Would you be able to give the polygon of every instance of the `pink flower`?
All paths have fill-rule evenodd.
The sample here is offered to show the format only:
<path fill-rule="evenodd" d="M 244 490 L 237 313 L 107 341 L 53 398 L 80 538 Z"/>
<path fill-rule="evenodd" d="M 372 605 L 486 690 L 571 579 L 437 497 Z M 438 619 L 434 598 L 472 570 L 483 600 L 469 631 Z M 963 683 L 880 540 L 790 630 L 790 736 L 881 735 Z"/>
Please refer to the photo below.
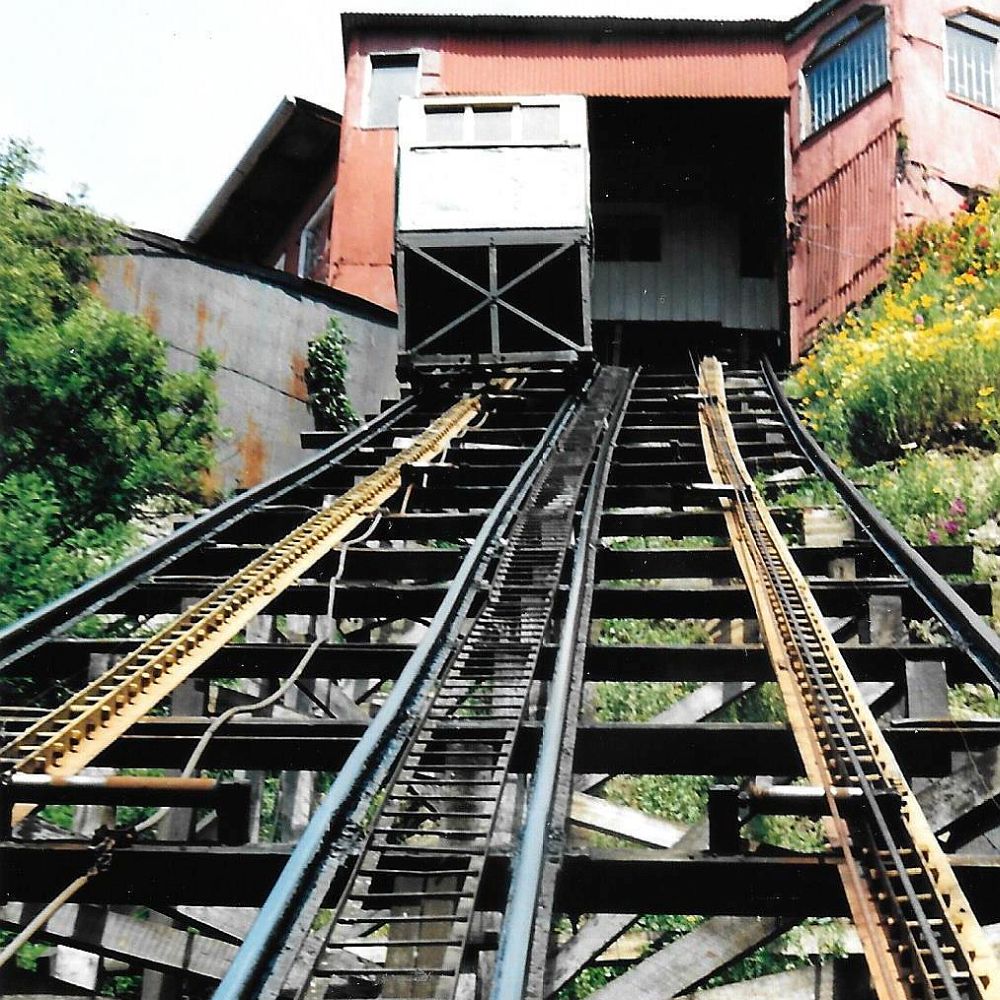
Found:
<path fill-rule="evenodd" d="M 958 524 L 953 520 L 949 520 L 944 522 L 942 526 L 949 536 L 955 535 L 958 530 Z"/>
<path fill-rule="evenodd" d="M 938 544 L 941 539 L 939 532 L 935 529 L 930 529 L 928 532 L 928 541 L 932 544 Z"/>
<path fill-rule="evenodd" d="M 924 325 L 924 319 L 923 315 L 918 313 L 914 317 L 914 322 L 918 325 Z"/>
<path fill-rule="evenodd" d="M 967 506 L 961 498 L 956 497 L 951 503 L 949 507 L 950 514 L 951 513 L 958 516 L 964 516 L 967 512 Z"/>

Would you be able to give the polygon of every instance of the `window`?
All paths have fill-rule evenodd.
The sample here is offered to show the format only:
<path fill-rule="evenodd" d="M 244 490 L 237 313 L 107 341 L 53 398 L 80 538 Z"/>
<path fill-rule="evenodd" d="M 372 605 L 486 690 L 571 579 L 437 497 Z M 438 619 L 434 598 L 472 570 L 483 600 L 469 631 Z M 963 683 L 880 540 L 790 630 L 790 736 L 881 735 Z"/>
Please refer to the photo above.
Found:
<path fill-rule="evenodd" d="M 442 144 L 459 143 L 463 140 L 465 111 L 465 107 L 441 106 L 425 106 L 426 120 L 426 140 L 433 144 Z"/>
<path fill-rule="evenodd" d="M 888 63 L 885 15 L 882 7 L 864 8 L 821 37 L 803 70 L 806 99 L 803 103 L 803 135 L 809 135 L 844 114 L 888 81 Z"/>
<path fill-rule="evenodd" d="M 399 99 L 404 96 L 416 96 L 418 92 L 419 72 L 419 55 L 415 53 L 400 54 L 374 54 L 370 56 L 370 76 L 366 112 L 363 118 L 366 128 L 395 128 L 398 124 L 398 111 Z"/>
<path fill-rule="evenodd" d="M 595 257 L 600 261 L 655 262 L 661 261 L 661 221 L 657 215 L 622 215 L 599 218 L 595 221 Z"/>
<path fill-rule="evenodd" d="M 522 138 L 526 142 L 557 142 L 560 136 L 560 107 L 552 105 L 522 105 L 520 109 Z"/>
<path fill-rule="evenodd" d="M 972 13 L 964 13 L 954 17 L 946 24 L 946 58 L 947 88 L 949 93 L 976 103 L 992 107 L 999 106 L 996 84 L 996 74 L 998 43 L 1000 39 L 1000 26 Z"/>
<path fill-rule="evenodd" d="M 425 120 L 425 141 L 432 145 L 486 145 L 557 144 L 561 142 L 560 127 L 560 109 L 559 105 L 470 103 L 466 104 L 439 104 L 429 103 L 424 106 Z"/>
<path fill-rule="evenodd" d="M 324 264 L 328 262 L 327 254 L 331 228 L 334 191 L 332 190 L 310 219 L 302 231 L 300 238 L 297 273 L 299 277 L 326 280 Z"/>
<path fill-rule="evenodd" d="M 486 106 L 478 107 L 473 106 L 473 135 L 474 141 L 489 144 L 505 144 L 511 142 L 513 133 L 513 106 L 495 107 Z"/>

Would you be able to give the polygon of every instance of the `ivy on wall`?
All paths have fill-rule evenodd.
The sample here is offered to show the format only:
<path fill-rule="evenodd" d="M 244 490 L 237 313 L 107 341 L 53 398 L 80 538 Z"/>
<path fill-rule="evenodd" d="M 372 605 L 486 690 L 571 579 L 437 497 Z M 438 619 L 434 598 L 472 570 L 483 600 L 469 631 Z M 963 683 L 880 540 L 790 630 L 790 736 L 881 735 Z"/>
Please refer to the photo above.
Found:
<path fill-rule="evenodd" d="M 309 398 L 309 404 L 317 429 L 327 431 L 345 431 L 358 425 L 359 417 L 346 393 L 346 379 L 348 366 L 347 349 L 349 341 L 338 319 L 331 317 L 323 334 L 309 343 L 305 377 Z"/>

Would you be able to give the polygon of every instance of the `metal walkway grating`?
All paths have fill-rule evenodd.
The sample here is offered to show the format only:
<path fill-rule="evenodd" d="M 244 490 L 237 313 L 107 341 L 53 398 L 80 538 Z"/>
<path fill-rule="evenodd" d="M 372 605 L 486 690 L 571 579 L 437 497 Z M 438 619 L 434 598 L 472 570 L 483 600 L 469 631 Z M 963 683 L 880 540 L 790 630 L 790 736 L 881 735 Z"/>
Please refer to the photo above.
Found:
<path fill-rule="evenodd" d="M 566 556 L 574 541 L 574 521 L 592 457 L 602 435 L 613 376 L 600 373 L 514 523 L 482 609 L 447 669 L 425 715 L 397 765 L 304 994 L 307 998 L 381 998 L 450 997 L 455 994 L 481 877 L 518 730 L 525 717 L 536 665 L 557 601 Z"/>

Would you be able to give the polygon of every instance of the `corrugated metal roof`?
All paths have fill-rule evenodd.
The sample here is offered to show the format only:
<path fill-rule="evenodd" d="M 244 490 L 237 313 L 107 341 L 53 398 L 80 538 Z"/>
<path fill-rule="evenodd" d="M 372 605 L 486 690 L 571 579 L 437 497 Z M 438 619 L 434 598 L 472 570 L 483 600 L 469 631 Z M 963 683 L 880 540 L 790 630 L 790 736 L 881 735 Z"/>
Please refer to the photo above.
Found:
<path fill-rule="evenodd" d="M 615 3 L 611 0 L 575 0 L 571 3 L 558 0 L 511 0 L 501 5 L 495 0 L 436 0 L 432 3 L 421 0 L 373 0 L 345 12 L 344 17 L 351 19 L 386 17 L 399 18 L 483 17 L 500 18 L 511 22 L 526 21 L 562 23 L 573 20 L 603 20 L 617 24 L 640 23 L 648 28 L 651 24 L 689 21 L 700 22 L 768 22 L 785 24 L 803 14 L 809 7 L 809 0 L 670 0 L 657 3 Z"/>
<path fill-rule="evenodd" d="M 206 253 L 227 259 L 259 262 L 303 207 L 303 200 L 337 165 L 342 115 L 301 98 L 285 97 L 192 228 L 188 239 Z"/>
<path fill-rule="evenodd" d="M 441 85 L 444 92 L 454 94 L 489 94 L 578 93 L 590 96 L 712 98 L 788 98 L 787 69 L 781 40 L 712 38 L 594 39 L 480 38 L 455 35 L 441 40 Z"/>
<path fill-rule="evenodd" d="M 469 34 L 479 36 L 511 35 L 526 36 L 534 35 L 563 37 L 573 34 L 591 37 L 647 38 L 651 37 L 705 35 L 737 35 L 743 38 L 758 36 L 781 37 L 787 29 L 789 21 L 783 17 L 746 17 L 746 8 L 732 3 L 717 5 L 709 1 L 704 8 L 692 2 L 685 3 L 683 12 L 669 17 L 647 17 L 625 16 L 607 13 L 588 15 L 575 12 L 571 15 L 544 13 L 521 14 L 480 12 L 468 9 L 438 13 L 378 12 L 346 12 L 342 14 L 342 29 L 345 52 L 352 36 L 364 32 Z M 742 13 L 741 17 L 732 16 L 734 8 Z"/>

